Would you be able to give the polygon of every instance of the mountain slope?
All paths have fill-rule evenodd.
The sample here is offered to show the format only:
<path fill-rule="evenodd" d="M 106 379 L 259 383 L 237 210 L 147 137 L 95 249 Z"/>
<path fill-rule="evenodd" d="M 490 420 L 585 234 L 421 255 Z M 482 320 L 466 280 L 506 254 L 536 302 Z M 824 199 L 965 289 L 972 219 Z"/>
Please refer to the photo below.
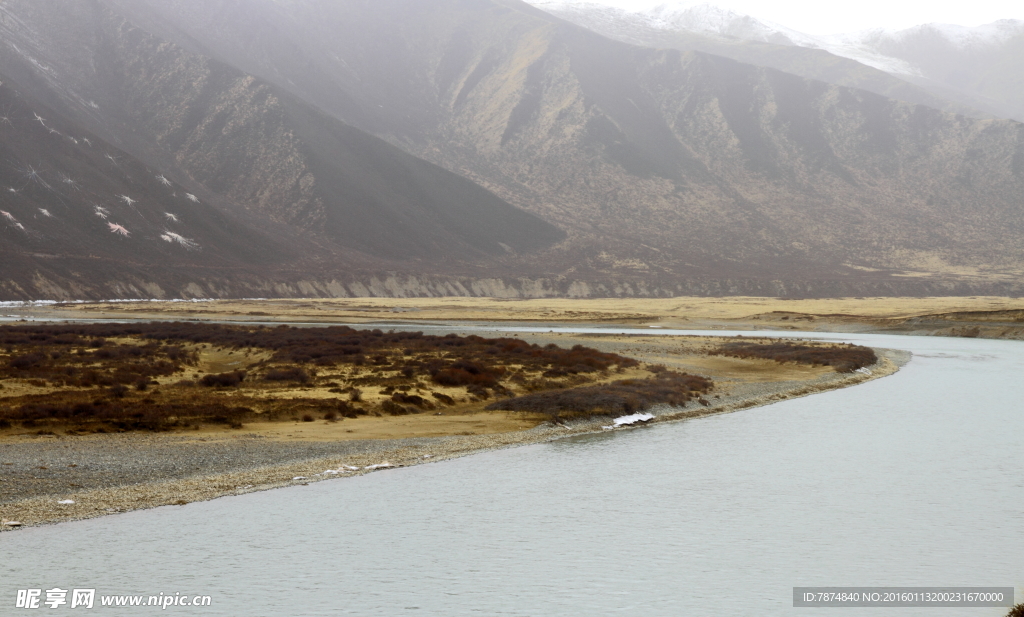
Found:
<path fill-rule="evenodd" d="M 87 230 L 105 225 L 95 207 L 113 216 L 126 207 L 125 218 L 108 221 L 128 229 L 122 252 L 109 255 L 104 277 L 116 279 L 117 262 L 133 273 L 158 264 L 160 271 L 148 285 L 159 296 L 193 285 L 190 295 L 258 292 L 305 278 L 335 284 L 333 293 L 347 293 L 336 281 L 387 272 L 480 276 L 505 271 L 519 256 L 543 249 L 565 236 L 558 228 L 508 204 L 485 189 L 324 114 L 294 96 L 231 67 L 162 40 L 99 2 L 9 2 L 2 6 L 0 67 L 17 77 L 18 92 L 9 87 L 1 108 L 13 120 L 0 128 L 18 136 L 4 135 L 5 170 L 14 186 L 36 193 L 31 202 L 19 193 L 0 196 L 0 207 L 23 225 L 22 218 L 44 206 L 54 217 L 65 207 L 81 219 L 59 238 L 65 260 L 93 253 L 98 239 Z M 1 249 L 11 254 L 2 273 L 32 297 L 31 272 L 52 269 L 17 233 Z M 49 273 L 67 293 L 122 295 L 97 275 L 78 276 L 66 271 Z M 189 249 L 186 261 L 176 261 L 149 249 L 136 229 L 142 226 L 159 247 L 161 234 L 182 232 L 171 244 Z M 58 136 L 87 135 L 94 147 L 55 138 L 40 142 L 37 133 L 60 125 Z M 229 265 L 245 274 L 207 282 L 203 270 Z M 86 154 L 110 169 L 81 168 L 68 159 Z M 159 227 L 171 220 L 163 211 L 193 225 L 186 231 Z M 175 206 L 203 211 L 205 219 L 182 215 L 163 199 L 177 199 Z M 57 182 L 64 174 L 93 189 L 86 193 Z M 34 127 L 29 109 L 46 109 L 47 124 Z M 17 182 L 34 163 L 42 175 L 31 183 Z M 130 166 L 120 184 L 106 176 Z M 119 201 L 122 193 L 134 203 Z"/>
<path fill-rule="evenodd" d="M 199 270 L 224 276 L 241 269 L 271 268 L 296 256 L 286 246 L 195 198 L 178 182 L 155 171 L 123 151 L 75 125 L 55 111 L 19 91 L 13 81 L 0 74 L 0 139 L 0 293 L 8 297 L 39 297 L 39 293 L 66 286 L 80 297 L 89 297 L 97 287 L 113 298 L 122 294 L 164 296 L 163 285 L 188 284 L 187 272 Z M 154 266 L 162 271 L 160 277 L 151 276 Z"/>
<path fill-rule="evenodd" d="M 1023 193 L 1021 125 L 1014 122 L 972 119 L 699 53 L 644 49 L 614 42 L 514 0 L 349 2 L 342 6 L 312 0 L 234 2 L 118 0 L 118 7 L 172 39 L 256 74 L 331 114 L 480 183 L 512 203 L 559 223 L 571 236 L 545 263 L 558 275 L 614 285 L 644 283 L 683 290 L 690 281 L 762 280 L 839 288 L 874 281 L 905 288 L 994 280 L 1014 285 L 1024 259 L 1020 197 Z"/>

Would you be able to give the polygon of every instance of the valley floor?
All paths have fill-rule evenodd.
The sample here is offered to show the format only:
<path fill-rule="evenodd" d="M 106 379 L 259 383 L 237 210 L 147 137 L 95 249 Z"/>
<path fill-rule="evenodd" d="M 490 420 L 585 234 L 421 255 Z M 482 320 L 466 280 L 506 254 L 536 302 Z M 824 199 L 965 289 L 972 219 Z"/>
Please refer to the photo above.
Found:
<path fill-rule="evenodd" d="M 1000 297 L 885 297 L 877 298 L 787 299 L 737 296 L 733 297 L 625 298 L 578 299 L 558 298 L 521 300 L 470 297 L 229 300 L 174 302 L 104 302 L 40 306 L 20 305 L 0 307 L 0 317 L 38 319 L 114 319 L 205 320 L 249 322 L 359 323 L 372 322 L 524 322 L 533 324 L 614 323 L 694 330 L 765 330 L 869 332 L 1024 339 L 1024 298 Z"/>

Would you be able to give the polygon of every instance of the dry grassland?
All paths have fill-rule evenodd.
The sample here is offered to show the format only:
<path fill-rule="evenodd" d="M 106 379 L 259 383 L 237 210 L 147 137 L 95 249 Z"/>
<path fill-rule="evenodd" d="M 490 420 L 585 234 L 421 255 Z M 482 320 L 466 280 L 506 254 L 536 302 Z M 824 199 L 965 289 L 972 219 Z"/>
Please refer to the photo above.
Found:
<path fill-rule="evenodd" d="M 767 326 L 810 330 L 857 325 L 868 327 L 897 326 L 909 320 L 931 317 L 948 321 L 1013 320 L 1024 314 L 1024 299 L 1001 297 L 970 297 L 787 299 L 753 297 L 586 299 L 557 298 L 520 300 L 467 298 L 373 298 L 325 299 L 217 300 L 197 302 L 151 302 L 93 303 L 10 309 L 10 313 L 45 318 L 113 318 L 266 321 L 344 322 L 353 323 L 388 321 L 471 321 L 569 323 L 575 322 L 640 324 L 699 329 L 719 327 L 754 328 Z"/>

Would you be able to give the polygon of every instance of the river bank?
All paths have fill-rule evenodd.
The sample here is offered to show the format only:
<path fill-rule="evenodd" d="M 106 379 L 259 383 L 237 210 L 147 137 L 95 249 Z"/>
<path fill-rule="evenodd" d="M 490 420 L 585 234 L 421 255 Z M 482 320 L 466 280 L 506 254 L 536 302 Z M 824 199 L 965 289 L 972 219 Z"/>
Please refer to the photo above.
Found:
<path fill-rule="evenodd" d="M 467 423 L 479 422 L 481 434 L 427 436 L 413 429 L 393 430 L 393 438 L 364 439 L 352 427 L 347 438 L 324 438 L 322 431 L 337 429 L 325 422 L 320 432 L 317 425 L 282 423 L 251 424 L 241 431 L 224 430 L 199 434 L 127 434 L 68 437 L 43 435 L 10 437 L 3 439 L 0 514 L 4 522 L 16 521 L 23 527 L 96 517 L 126 511 L 187 503 L 287 486 L 304 484 L 456 458 L 480 452 L 604 431 L 608 418 L 584 420 L 555 425 L 547 421 L 524 430 L 509 430 L 500 423 L 488 429 L 487 422 L 469 417 Z M 878 349 L 879 362 L 862 372 L 847 374 L 818 370 L 781 367 L 773 374 L 767 361 L 743 363 L 732 359 L 703 359 L 703 371 L 716 379 L 716 395 L 704 405 L 695 401 L 682 408 L 662 406 L 649 410 L 656 416 L 652 423 L 677 421 L 753 408 L 788 399 L 855 385 L 894 373 L 909 360 L 909 353 Z M 601 349 L 626 351 L 676 367 L 693 369 L 694 358 L 679 354 L 673 337 L 645 337 L 641 346 L 635 337 L 590 337 L 585 342 Z M 567 342 L 555 333 L 534 338 Z M 367 418 L 358 420 L 366 424 L 389 420 Z"/>

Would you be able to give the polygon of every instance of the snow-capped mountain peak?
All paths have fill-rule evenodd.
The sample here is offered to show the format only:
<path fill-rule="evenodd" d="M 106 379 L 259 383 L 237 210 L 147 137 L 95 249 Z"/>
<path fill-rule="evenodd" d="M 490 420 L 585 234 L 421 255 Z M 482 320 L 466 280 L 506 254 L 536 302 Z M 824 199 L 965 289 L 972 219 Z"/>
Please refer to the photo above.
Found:
<path fill-rule="evenodd" d="M 748 15 L 737 13 L 729 9 L 710 3 L 678 2 L 667 4 L 659 4 L 642 9 L 631 10 L 594 2 L 569 0 L 537 0 L 530 3 L 539 8 L 556 13 L 584 13 L 605 18 L 616 18 L 659 30 L 681 30 L 731 38 L 788 44 L 797 44 L 789 36 L 794 35 L 801 40 L 805 35 L 776 24 Z"/>
<path fill-rule="evenodd" d="M 684 30 L 747 40 L 752 40 L 782 44 L 795 44 L 791 36 L 796 34 L 799 39 L 801 34 L 779 25 L 764 21 L 749 15 L 740 14 L 728 9 L 712 4 L 704 3 L 695 5 L 680 4 L 668 5 L 660 5 L 640 14 L 648 18 L 652 26 L 663 29 Z"/>

